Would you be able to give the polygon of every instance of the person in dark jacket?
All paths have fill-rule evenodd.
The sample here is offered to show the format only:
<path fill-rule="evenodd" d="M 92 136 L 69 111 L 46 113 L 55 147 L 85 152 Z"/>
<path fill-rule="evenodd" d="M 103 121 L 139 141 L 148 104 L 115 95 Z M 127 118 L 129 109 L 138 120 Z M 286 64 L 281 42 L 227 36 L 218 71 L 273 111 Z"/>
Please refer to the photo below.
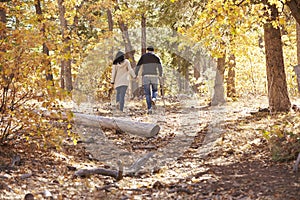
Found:
<path fill-rule="evenodd" d="M 135 71 L 136 77 L 142 65 L 142 76 L 144 91 L 146 99 L 148 114 L 152 114 L 152 105 L 154 105 L 157 97 L 158 85 L 159 78 L 162 77 L 162 66 L 160 58 L 156 55 L 154 53 L 154 49 L 152 46 L 148 46 L 150 47 L 147 47 L 147 53 L 143 54 L 138 62 L 137 66 L 136 66 Z"/>

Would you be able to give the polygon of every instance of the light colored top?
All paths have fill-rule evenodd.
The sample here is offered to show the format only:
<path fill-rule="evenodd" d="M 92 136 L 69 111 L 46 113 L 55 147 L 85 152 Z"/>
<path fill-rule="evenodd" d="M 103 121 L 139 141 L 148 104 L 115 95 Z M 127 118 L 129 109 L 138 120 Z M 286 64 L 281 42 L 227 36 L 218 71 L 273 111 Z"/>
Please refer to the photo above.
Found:
<path fill-rule="evenodd" d="M 120 86 L 128 86 L 129 84 L 129 73 L 133 78 L 136 77 L 135 72 L 134 72 L 128 59 L 125 59 L 122 63 L 118 64 L 112 66 L 112 76 L 111 83 L 114 83 L 114 88 L 116 88 Z"/>

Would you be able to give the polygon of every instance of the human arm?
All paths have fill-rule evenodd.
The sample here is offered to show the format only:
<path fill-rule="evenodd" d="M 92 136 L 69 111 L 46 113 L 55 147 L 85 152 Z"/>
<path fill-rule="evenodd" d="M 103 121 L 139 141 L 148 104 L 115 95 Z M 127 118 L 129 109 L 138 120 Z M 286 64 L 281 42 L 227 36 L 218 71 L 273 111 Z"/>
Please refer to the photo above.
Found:
<path fill-rule="evenodd" d="M 134 71 L 131 66 L 130 62 L 128 60 L 127 65 L 127 69 L 132 78 L 136 78 L 136 75 Z"/>
<path fill-rule="evenodd" d="M 159 57 L 158 58 L 158 66 L 157 64 L 158 67 L 159 77 L 162 77 L 163 73 L 161 61 Z"/>
<path fill-rule="evenodd" d="M 116 67 L 114 64 L 112 67 L 111 83 L 112 84 L 116 83 L 115 82 L 116 74 Z"/>
<path fill-rule="evenodd" d="M 141 66 L 143 63 L 143 55 L 138 62 L 136 67 L 135 68 L 135 74 L 137 77 Z"/>

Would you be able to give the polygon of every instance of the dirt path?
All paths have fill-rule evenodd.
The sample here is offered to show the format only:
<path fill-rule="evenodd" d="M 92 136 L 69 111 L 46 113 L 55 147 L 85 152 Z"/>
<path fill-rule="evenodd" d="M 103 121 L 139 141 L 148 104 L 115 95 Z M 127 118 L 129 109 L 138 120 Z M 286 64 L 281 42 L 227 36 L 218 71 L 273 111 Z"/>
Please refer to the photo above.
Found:
<path fill-rule="evenodd" d="M 21 155 L 21 163 L 12 170 L 0 170 L 0 199 L 24 199 L 25 194 L 31 193 L 38 199 L 42 199 L 49 193 L 56 199 L 238 199 L 288 199 L 300 199 L 300 176 L 292 172 L 292 162 L 279 163 L 271 161 L 267 143 L 261 136 L 261 131 L 269 122 L 266 116 L 253 116 L 249 113 L 265 103 L 251 105 L 247 102 L 236 102 L 218 107 L 208 107 L 192 99 L 186 98 L 169 103 L 165 106 L 158 104 L 158 109 L 155 114 L 149 116 L 145 114 L 141 103 L 132 102 L 126 111 L 127 117 L 137 120 L 158 123 L 162 129 L 158 136 L 148 139 L 135 137 L 128 134 L 116 134 L 109 130 L 102 131 L 85 127 L 76 127 L 82 131 L 85 141 L 75 146 L 67 142 L 63 145 L 63 152 L 58 152 L 54 150 L 50 153 L 38 150 L 29 149 L 20 144 L 14 146 L 14 154 Z M 117 160 L 122 160 L 126 167 L 130 166 L 135 160 L 150 152 L 155 153 L 134 177 L 124 177 L 121 181 L 116 181 L 112 178 L 99 175 L 95 175 L 85 178 L 74 177 L 74 170 L 78 169 L 99 167 L 115 169 Z M 11 151 L 12 147 L 1 147 L 0 159 L 3 165 L 9 162 L 12 155 Z M 113 112 L 108 112 L 109 107 L 104 106 L 93 109 L 99 114 L 113 116 Z M 24 178 L 24 174 L 32 174 L 28 177 Z"/>
<path fill-rule="evenodd" d="M 146 154 L 150 150 L 135 150 L 131 148 L 137 144 L 147 146 L 151 145 L 157 148 L 151 151 L 155 153 L 143 169 L 139 178 L 125 178 L 119 182 L 116 192 L 120 198 L 167 199 L 242 199 L 296 199 L 300 198 L 299 178 L 291 172 L 291 164 L 273 163 L 267 154 L 266 144 L 255 130 L 247 130 L 252 123 L 253 127 L 257 126 L 255 119 L 247 126 L 237 131 L 239 123 L 248 123 L 247 117 L 251 117 L 251 111 L 255 111 L 260 105 L 247 103 L 250 107 L 245 107 L 245 104 L 237 103 L 229 103 L 223 106 L 213 107 L 200 106 L 194 99 L 185 99 L 176 103 L 177 109 L 171 106 L 151 116 L 142 116 L 142 120 L 159 123 L 162 129 L 158 137 L 152 141 L 140 139 L 124 135 L 113 139 L 120 140 L 124 142 L 117 147 L 123 149 L 127 149 L 132 159 L 117 157 L 129 164 Z M 165 116 L 162 121 L 162 112 Z M 141 120 L 138 116 L 135 120 Z"/>

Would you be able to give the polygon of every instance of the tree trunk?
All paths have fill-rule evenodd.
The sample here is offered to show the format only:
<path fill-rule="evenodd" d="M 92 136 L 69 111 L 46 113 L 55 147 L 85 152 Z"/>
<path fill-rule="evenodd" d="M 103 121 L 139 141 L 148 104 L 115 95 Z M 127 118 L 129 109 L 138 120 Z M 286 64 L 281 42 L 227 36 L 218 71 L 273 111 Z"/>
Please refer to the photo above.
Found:
<path fill-rule="evenodd" d="M 142 55 L 146 53 L 146 18 L 144 14 L 142 14 L 141 23 L 141 53 Z"/>
<path fill-rule="evenodd" d="M 235 70 L 236 66 L 235 55 L 233 54 L 231 54 L 229 58 L 228 70 L 227 83 L 227 97 L 234 97 L 236 96 L 235 79 Z"/>
<path fill-rule="evenodd" d="M 298 92 L 300 95 L 300 27 L 299 23 L 296 22 L 296 28 L 297 44 L 297 61 L 298 65 L 294 66 L 294 70 L 296 74 L 296 78 L 297 76 L 296 81 L 297 79 Z"/>
<path fill-rule="evenodd" d="M 300 63 L 300 24 L 298 23 L 296 23 L 296 29 L 297 43 L 297 61 L 299 65 Z"/>
<path fill-rule="evenodd" d="M 218 57 L 217 64 L 217 68 L 215 80 L 214 93 L 212 100 L 211 105 L 214 106 L 218 105 L 223 104 L 227 101 L 225 101 L 224 92 L 224 80 L 225 62 L 225 54 L 223 57 L 219 58 Z"/>
<path fill-rule="evenodd" d="M 200 73 L 200 55 L 201 57 L 199 50 L 196 54 L 194 62 L 193 73 L 193 75 L 196 81 L 198 81 L 198 78 L 199 80 L 201 74 Z M 193 91 L 196 93 L 200 92 L 199 91 L 198 89 L 200 85 L 198 82 L 194 84 L 193 87 Z"/>
<path fill-rule="evenodd" d="M 123 40 L 125 44 L 125 51 L 127 52 L 125 52 L 130 61 L 132 68 L 135 68 L 136 66 L 135 60 L 134 57 L 134 53 L 135 53 L 132 47 L 131 42 L 128 31 L 128 27 L 127 26 L 123 21 L 119 21 L 118 23 L 121 31 L 122 33 Z"/>
<path fill-rule="evenodd" d="M 266 61 L 268 88 L 269 108 L 271 112 L 284 111 L 289 111 L 291 106 L 290 100 L 288 94 L 284 64 L 282 47 L 281 34 L 279 28 L 274 28 L 271 22 L 264 24 L 264 34 L 266 57 Z M 276 20 L 278 17 L 278 10 L 274 5 L 270 6 L 271 12 L 271 20 Z"/>
<path fill-rule="evenodd" d="M 74 114 L 75 118 L 75 123 L 84 124 L 82 125 L 93 127 L 101 127 L 105 128 L 112 129 L 128 133 L 142 137 L 152 137 L 156 135 L 157 135 L 160 130 L 159 126 L 155 124 L 141 122 L 137 122 L 126 120 L 115 118 L 110 118 L 99 116 L 76 113 Z"/>
<path fill-rule="evenodd" d="M 7 19 L 6 18 L 6 12 L 5 8 L 0 5 L 0 39 L 2 39 L 6 37 L 6 23 Z M 5 48 L 3 44 L 1 44 L 0 49 L 0 51 L 5 51 Z"/>
<path fill-rule="evenodd" d="M 136 67 L 136 63 L 134 57 L 134 53 L 135 53 L 132 47 L 130 37 L 129 39 L 128 29 L 127 25 L 122 21 L 118 21 L 119 26 L 122 33 L 123 40 L 125 44 L 125 48 L 126 54 L 129 59 L 130 62 L 133 69 Z M 132 96 L 138 88 L 138 84 L 135 80 L 131 80 L 130 83 L 129 96 Z"/>
<path fill-rule="evenodd" d="M 61 87 L 69 91 L 71 91 L 73 89 L 72 82 L 71 63 L 70 55 L 71 53 L 70 40 L 70 36 L 68 33 L 67 21 L 65 17 L 65 11 L 64 0 L 57 0 L 58 4 L 59 12 L 59 17 L 61 25 L 62 38 L 64 47 L 62 53 L 63 59 L 62 57 L 61 66 Z"/>
<path fill-rule="evenodd" d="M 184 87 L 184 92 L 187 93 L 188 93 L 189 85 L 189 65 L 190 65 L 189 61 L 188 61 L 185 59 L 181 57 L 181 62 L 183 67 L 183 71 L 184 83 L 183 81 Z"/>
<path fill-rule="evenodd" d="M 45 42 L 43 42 L 43 53 L 45 54 L 45 58 L 43 62 L 43 63 L 46 67 L 47 68 L 46 73 L 46 80 L 51 81 L 53 81 L 53 76 L 51 67 L 51 63 L 49 59 L 49 50 Z M 43 18 L 42 15 L 42 11 L 41 4 L 40 0 L 36 0 L 35 3 L 36 13 L 38 17 L 38 21 L 43 24 L 41 29 L 42 35 L 45 41 L 46 41 L 47 38 L 46 37 L 45 23 L 42 23 Z"/>
<path fill-rule="evenodd" d="M 107 13 L 108 23 L 109 31 L 113 31 L 113 22 L 112 13 L 110 9 L 107 9 Z"/>
<path fill-rule="evenodd" d="M 113 31 L 113 23 L 114 25 L 113 20 L 112 13 L 110 9 L 107 9 L 107 14 L 108 24 L 109 30 L 111 34 L 112 37 Z M 113 53 L 114 54 L 113 36 L 112 38 L 111 36 L 111 41 L 110 54 L 109 58 L 112 62 L 114 58 L 114 57 Z"/>
<path fill-rule="evenodd" d="M 290 9 L 293 16 L 296 20 L 299 25 L 300 23 L 300 1 L 298 0 L 289 0 L 291 1 L 287 1 L 286 3 Z"/>

